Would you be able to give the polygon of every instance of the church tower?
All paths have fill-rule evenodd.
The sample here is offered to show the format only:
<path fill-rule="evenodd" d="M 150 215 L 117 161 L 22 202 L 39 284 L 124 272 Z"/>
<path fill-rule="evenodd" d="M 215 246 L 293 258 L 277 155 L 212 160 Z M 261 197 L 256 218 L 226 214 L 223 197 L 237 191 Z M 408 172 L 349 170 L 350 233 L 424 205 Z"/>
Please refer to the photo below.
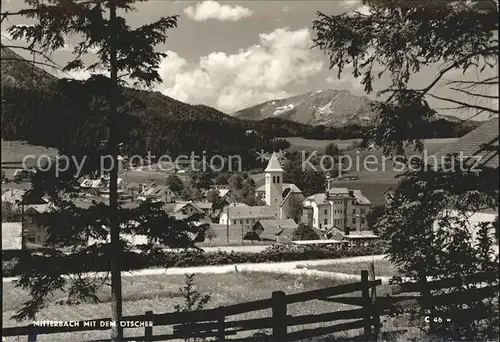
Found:
<path fill-rule="evenodd" d="M 273 153 L 265 170 L 265 184 L 266 196 L 265 194 L 266 205 L 270 206 L 275 214 L 276 218 L 279 219 L 280 217 L 280 206 L 282 199 L 282 191 L 283 173 L 284 171 L 281 166 L 277 154 Z"/>

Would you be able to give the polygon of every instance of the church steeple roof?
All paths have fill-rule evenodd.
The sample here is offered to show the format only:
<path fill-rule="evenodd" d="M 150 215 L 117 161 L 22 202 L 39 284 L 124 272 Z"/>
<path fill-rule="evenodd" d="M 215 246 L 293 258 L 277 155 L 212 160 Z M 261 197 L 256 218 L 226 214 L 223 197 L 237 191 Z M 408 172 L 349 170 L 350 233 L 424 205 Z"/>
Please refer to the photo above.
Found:
<path fill-rule="evenodd" d="M 271 157 L 267 166 L 265 170 L 265 172 L 284 172 L 279 161 L 278 153 L 274 152 Z"/>

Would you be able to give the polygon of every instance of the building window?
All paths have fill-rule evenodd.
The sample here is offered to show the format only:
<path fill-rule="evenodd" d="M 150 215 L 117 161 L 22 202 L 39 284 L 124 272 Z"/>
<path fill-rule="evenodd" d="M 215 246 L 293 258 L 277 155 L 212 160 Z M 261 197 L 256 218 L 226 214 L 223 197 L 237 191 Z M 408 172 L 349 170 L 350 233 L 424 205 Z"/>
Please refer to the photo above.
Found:
<path fill-rule="evenodd" d="M 356 203 L 353 199 L 352 204 L 353 205 L 357 204 Z"/>
<path fill-rule="evenodd" d="M 327 209 L 326 210 L 325 208 L 324 213 L 326 216 L 328 212 L 327 213 Z"/>
<path fill-rule="evenodd" d="M 237 224 L 237 220 L 233 220 L 233 224 Z"/>
<path fill-rule="evenodd" d="M 356 223 L 356 219 L 357 218 L 353 217 L 352 222 L 354 225 Z"/>
<path fill-rule="evenodd" d="M 365 224 L 365 219 L 363 218 L 361 218 L 361 224 Z"/>
<path fill-rule="evenodd" d="M 327 225 L 328 223 L 328 219 L 324 219 L 324 224 Z"/>
<path fill-rule="evenodd" d="M 277 183 L 280 183 L 280 177 L 279 176 L 275 177 L 277 178 Z"/>
<path fill-rule="evenodd" d="M 365 214 L 365 209 L 363 208 L 361 209 L 360 210 L 361 214 Z"/>
<path fill-rule="evenodd" d="M 353 207 L 353 212 L 351 213 L 355 214 L 356 213 L 356 209 L 354 208 Z"/>

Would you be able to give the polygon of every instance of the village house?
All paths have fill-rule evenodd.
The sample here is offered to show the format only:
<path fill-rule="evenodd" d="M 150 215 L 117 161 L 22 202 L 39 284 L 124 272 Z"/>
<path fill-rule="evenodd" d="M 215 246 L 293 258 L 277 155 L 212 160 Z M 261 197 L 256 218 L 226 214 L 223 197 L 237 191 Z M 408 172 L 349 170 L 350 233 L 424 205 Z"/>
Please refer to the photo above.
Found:
<path fill-rule="evenodd" d="M 288 219 L 284 220 L 261 220 L 257 221 L 245 235 L 242 240 L 259 241 L 286 242 L 290 242 L 294 231 L 297 229 L 298 225 L 293 219 Z"/>
<path fill-rule="evenodd" d="M 247 206 L 235 206 L 229 205 L 226 211 L 222 212 L 219 220 L 219 224 L 232 225 L 244 225 L 251 226 L 259 220 L 272 220 L 276 219 L 275 213 L 273 211 L 270 206 L 253 206 L 255 207 Z"/>
<path fill-rule="evenodd" d="M 187 202 L 166 203 L 165 208 L 166 212 L 173 216 L 177 218 L 185 218 L 194 215 L 202 215 L 203 220 L 208 220 L 213 213 L 212 207 L 212 203 L 204 202 L 187 201 Z"/>
<path fill-rule="evenodd" d="M 358 232 L 366 230 L 366 216 L 369 212 L 371 208 L 371 202 L 358 190 L 352 190 L 345 188 L 330 188 L 330 182 L 328 182 L 327 191 L 324 193 L 320 193 L 307 197 L 303 203 L 302 221 L 307 224 L 311 225 L 315 228 L 321 230 L 328 230 L 334 227 L 344 231 L 351 231 Z"/>
<path fill-rule="evenodd" d="M 157 185 L 154 183 L 150 184 L 140 184 L 137 199 L 139 201 L 153 200 L 154 201 L 162 201 L 168 203 L 175 203 L 179 196 L 175 193 L 167 186 L 161 185 Z"/>

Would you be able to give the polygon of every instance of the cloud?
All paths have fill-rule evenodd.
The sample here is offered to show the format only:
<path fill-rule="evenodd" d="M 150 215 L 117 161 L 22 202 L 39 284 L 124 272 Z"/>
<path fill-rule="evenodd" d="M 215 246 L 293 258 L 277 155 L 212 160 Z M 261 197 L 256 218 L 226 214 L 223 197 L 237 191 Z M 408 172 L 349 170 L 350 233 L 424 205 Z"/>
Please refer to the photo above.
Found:
<path fill-rule="evenodd" d="M 364 85 L 361 84 L 361 77 L 354 78 L 348 70 L 344 70 L 339 80 L 336 75 L 334 76 L 329 76 L 325 79 L 330 88 L 338 90 L 349 90 L 358 93 L 364 93 Z"/>
<path fill-rule="evenodd" d="M 201 103 L 214 106 L 225 112 L 231 112 L 272 99 L 292 96 L 285 89 L 289 86 L 305 82 L 308 78 L 317 74 L 323 69 L 323 63 L 316 52 L 310 49 L 312 43 L 310 31 L 306 28 L 294 31 L 287 28 L 280 28 L 270 33 L 259 34 L 259 44 L 254 45 L 233 54 L 227 54 L 223 52 L 214 52 L 202 57 L 196 62 L 189 62 L 174 52 L 168 51 L 168 57 L 161 62 L 160 72 L 163 82 L 158 89 L 163 93 L 184 102 L 195 103 Z"/>
<path fill-rule="evenodd" d="M 209 19 L 213 19 L 223 21 L 237 21 L 251 16 L 254 12 L 246 7 L 238 6 L 222 5 L 215 1 L 210 0 L 208 1 L 204 1 L 195 5 L 196 6 L 190 6 L 185 9 L 184 12 L 188 17 L 196 21 L 205 21 Z"/>
<path fill-rule="evenodd" d="M 345 0 L 341 2 L 341 6 L 346 9 L 348 13 L 351 13 L 358 12 L 365 15 L 369 15 L 370 14 L 369 10 L 369 6 L 363 4 L 361 0 Z"/>

